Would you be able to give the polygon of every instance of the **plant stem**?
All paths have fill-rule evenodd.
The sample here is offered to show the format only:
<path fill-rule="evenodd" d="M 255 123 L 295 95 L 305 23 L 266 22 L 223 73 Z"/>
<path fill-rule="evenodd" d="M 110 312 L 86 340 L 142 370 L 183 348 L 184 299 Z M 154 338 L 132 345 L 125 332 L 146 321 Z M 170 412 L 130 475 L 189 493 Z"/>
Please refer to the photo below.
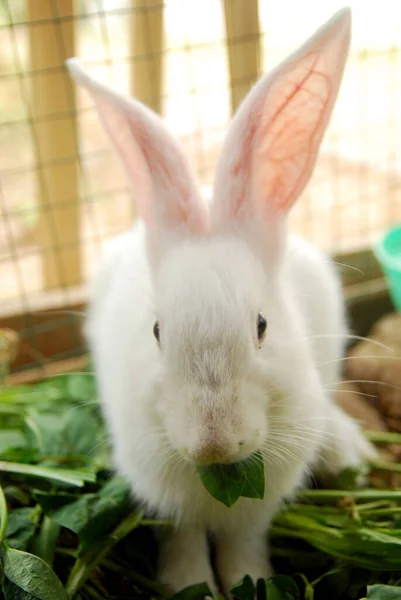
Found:
<path fill-rule="evenodd" d="M 358 512 L 365 511 L 376 509 L 381 509 L 390 508 L 393 506 L 392 503 L 387 500 L 380 500 L 378 501 L 368 502 L 361 504 L 358 505 Z"/>
<path fill-rule="evenodd" d="M 61 555 L 71 557 L 75 559 L 77 559 L 78 554 L 77 550 L 75 550 L 71 548 L 57 547 L 56 549 L 56 553 Z"/>
<path fill-rule="evenodd" d="M 72 569 L 66 585 L 66 591 L 72 598 L 87 580 L 95 568 L 118 542 L 126 536 L 140 524 L 144 510 L 136 510 L 121 522 L 112 533 L 97 542 L 87 549 L 76 561 Z"/>
<path fill-rule="evenodd" d="M 88 585 L 86 586 L 85 587 L 85 592 L 95 600 L 104 600 L 104 597 L 99 594 L 95 589 L 93 586 Z"/>
<path fill-rule="evenodd" d="M 8 517 L 7 504 L 3 489 L 0 484 L 0 543 L 4 541 L 6 532 Z"/>
<path fill-rule="evenodd" d="M 401 472 L 401 464 L 385 461 L 373 460 L 375 461 L 370 461 L 369 464 L 372 468 L 378 470 L 382 470 L 394 472 Z"/>
<path fill-rule="evenodd" d="M 337 567 L 339 568 L 334 568 L 324 573 L 311 582 L 311 586 L 314 587 L 323 579 L 326 577 L 343 571 L 343 567 Z"/>
<path fill-rule="evenodd" d="M 146 577 L 136 572 L 136 571 L 124 564 L 120 565 L 111 559 L 105 559 L 102 561 L 102 565 L 111 570 L 117 572 L 121 571 L 121 569 L 125 569 L 129 578 L 133 581 L 139 583 L 145 587 L 153 591 L 164 598 L 169 598 L 173 595 L 165 586 Z"/>
<path fill-rule="evenodd" d="M 149 519 L 143 519 L 141 522 L 141 526 L 173 526 L 175 525 L 174 521 Z"/>
<path fill-rule="evenodd" d="M 401 433 L 390 432 L 372 431 L 365 430 L 364 433 L 365 435 L 370 441 L 380 443 L 380 442 L 385 443 L 401 443 Z"/>
<path fill-rule="evenodd" d="M 311 501 L 332 503 L 343 498 L 349 498 L 353 500 L 387 500 L 394 501 L 401 500 L 401 490 L 362 489 L 353 491 L 347 490 L 310 490 L 306 489 L 298 492 L 298 498 L 303 499 L 307 499 Z"/>
<path fill-rule="evenodd" d="M 39 534 L 34 543 L 34 553 L 41 558 L 51 566 L 53 565 L 54 556 L 57 540 L 61 529 L 60 525 L 48 516 L 46 514 L 43 518 Z"/>
<path fill-rule="evenodd" d="M 16 463 L 4 461 L 0 461 L 0 472 L 20 474 L 42 478 L 79 487 L 83 487 L 86 482 L 96 482 L 96 474 L 78 470 L 60 469 L 20 463 Z"/>
<path fill-rule="evenodd" d="M 393 507 L 381 508 L 363 511 L 363 518 L 375 516 L 385 516 L 396 515 L 401 514 L 401 506 L 396 506 L 398 507 Z"/>

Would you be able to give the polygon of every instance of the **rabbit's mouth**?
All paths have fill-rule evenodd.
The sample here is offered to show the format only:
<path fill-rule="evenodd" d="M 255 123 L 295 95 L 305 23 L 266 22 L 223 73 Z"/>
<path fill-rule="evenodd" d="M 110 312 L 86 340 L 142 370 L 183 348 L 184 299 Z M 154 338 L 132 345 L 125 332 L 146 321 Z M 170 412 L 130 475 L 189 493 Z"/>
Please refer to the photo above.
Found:
<path fill-rule="evenodd" d="M 200 443 L 194 448 L 185 448 L 181 450 L 181 453 L 186 460 L 196 466 L 223 465 L 237 464 L 247 459 L 255 453 L 259 449 L 242 440 L 238 441 L 227 441 L 223 442 L 219 440 L 217 441 L 204 444 Z"/>

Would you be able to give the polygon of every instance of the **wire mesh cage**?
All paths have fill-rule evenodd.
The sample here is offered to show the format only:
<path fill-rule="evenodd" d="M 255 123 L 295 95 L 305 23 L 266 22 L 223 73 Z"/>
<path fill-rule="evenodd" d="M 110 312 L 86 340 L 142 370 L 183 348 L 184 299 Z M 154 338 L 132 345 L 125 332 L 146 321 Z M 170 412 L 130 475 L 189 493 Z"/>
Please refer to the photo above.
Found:
<path fill-rule="evenodd" d="M 130 226 L 136 216 L 123 172 L 99 123 L 88 95 L 74 86 L 66 71 L 65 60 L 77 54 L 96 77 L 111 84 L 115 89 L 137 97 L 162 115 L 168 126 L 182 142 L 206 197 L 210 193 L 215 164 L 231 116 L 259 74 L 272 68 L 343 4 L 341 0 L 315 0 L 270 2 L 265 0 L 94 0 L 1 0 L 0 5 L 0 258 L 0 321 L 20 332 L 22 343 L 15 370 L 74 356 L 84 351 L 80 321 L 86 298 L 86 284 L 95 269 L 103 241 Z M 382 231 L 401 217 L 401 70 L 400 66 L 401 10 L 400 0 L 381 0 L 379 13 L 375 0 L 353 0 L 353 42 L 340 95 L 312 180 L 291 216 L 293 229 L 334 254 L 366 249 Z"/>

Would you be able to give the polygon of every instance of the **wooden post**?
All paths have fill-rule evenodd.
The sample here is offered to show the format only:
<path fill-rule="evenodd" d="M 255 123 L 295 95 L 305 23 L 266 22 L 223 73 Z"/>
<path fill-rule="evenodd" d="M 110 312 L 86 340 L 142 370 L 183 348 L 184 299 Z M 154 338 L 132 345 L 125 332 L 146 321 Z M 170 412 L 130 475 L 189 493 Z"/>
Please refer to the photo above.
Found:
<path fill-rule="evenodd" d="M 44 286 L 48 288 L 76 285 L 81 282 L 81 269 L 79 239 L 79 199 L 75 103 L 73 89 L 64 65 L 65 59 L 75 55 L 73 8 L 73 0 L 63 0 L 55 3 L 51 0 L 35 0 L 27 2 L 29 24 L 29 50 L 31 78 L 31 93 L 32 133 L 37 163 L 36 168 L 38 188 L 40 215 L 36 239 L 42 251 Z"/>
<path fill-rule="evenodd" d="M 132 0 L 132 54 L 133 58 L 132 71 L 132 91 L 133 95 L 155 111 L 161 114 L 162 108 L 163 70 L 164 27 L 164 8 L 162 0 Z"/>
<path fill-rule="evenodd" d="M 234 113 L 252 85 L 258 79 L 260 72 L 261 49 L 260 44 L 260 33 L 258 11 L 258 0 L 224 0 L 224 4 L 228 53 L 230 78 L 232 114 Z"/>

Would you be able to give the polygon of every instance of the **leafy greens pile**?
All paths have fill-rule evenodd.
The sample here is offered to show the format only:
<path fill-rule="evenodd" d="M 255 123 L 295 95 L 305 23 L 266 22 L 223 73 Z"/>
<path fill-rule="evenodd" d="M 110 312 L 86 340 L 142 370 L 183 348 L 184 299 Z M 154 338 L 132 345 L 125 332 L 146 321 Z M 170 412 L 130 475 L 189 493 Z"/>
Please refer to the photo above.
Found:
<path fill-rule="evenodd" d="M 129 488 L 123 478 L 112 475 L 105 428 L 100 415 L 93 376 L 89 372 L 62 375 L 35 385 L 0 389 L 0 600 L 86 600 L 168 598 L 172 595 L 155 580 L 156 546 L 151 526 L 164 527 L 169 523 L 150 519 L 131 501 Z M 324 600 L 344 598 L 387 600 L 401 598 L 401 490 L 375 489 L 353 490 L 354 478 L 348 474 L 342 480 L 347 490 L 305 490 L 275 518 L 270 535 L 274 567 L 279 575 L 254 585 L 247 577 L 232 590 L 233 597 L 239 600 Z M 263 497 L 263 468 L 260 460 L 254 462 L 254 470 L 244 474 L 243 469 L 201 469 L 199 474 L 206 488 L 220 501 L 230 507 L 239 496 Z M 196 600 L 210 593 L 205 583 L 176 594 L 176 600 Z M 401 443 L 401 436 L 380 433 L 382 442 Z"/>

